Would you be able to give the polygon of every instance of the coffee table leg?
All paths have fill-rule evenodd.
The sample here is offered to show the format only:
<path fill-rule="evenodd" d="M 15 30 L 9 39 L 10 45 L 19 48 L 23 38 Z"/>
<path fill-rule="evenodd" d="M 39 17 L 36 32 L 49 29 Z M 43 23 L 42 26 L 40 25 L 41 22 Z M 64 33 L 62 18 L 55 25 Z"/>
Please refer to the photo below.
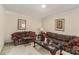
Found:
<path fill-rule="evenodd" d="M 59 49 L 54 48 L 56 49 L 51 49 L 50 51 L 51 55 L 55 55 L 58 50 Z"/>
<path fill-rule="evenodd" d="M 34 46 L 32 47 L 37 47 L 35 45 L 35 41 L 34 43 Z"/>
<path fill-rule="evenodd" d="M 62 50 L 61 48 L 60 53 L 60 55 L 63 55 Z"/>

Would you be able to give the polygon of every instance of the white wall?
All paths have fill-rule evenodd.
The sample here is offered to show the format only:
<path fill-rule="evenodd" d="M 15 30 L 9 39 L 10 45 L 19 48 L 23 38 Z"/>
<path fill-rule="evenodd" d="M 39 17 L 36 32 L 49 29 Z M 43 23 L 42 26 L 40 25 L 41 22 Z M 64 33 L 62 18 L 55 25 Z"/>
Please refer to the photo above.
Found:
<path fill-rule="evenodd" d="M 5 11 L 5 16 L 6 14 L 5 20 L 6 18 L 5 23 L 5 35 L 4 39 L 5 37 L 5 42 L 11 42 L 11 35 L 13 32 L 17 32 L 18 31 L 17 28 L 17 19 L 21 19 L 19 18 L 24 19 L 28 20 L 27 21 L 26 26 L 26 30 L 29 31 L 31 30 L 37 32 L 39 31 L 39 27 L 40 29 L 43 25 L 45 31 L 47 31 L 59 33 L 64 34 L 75 35 L 79 36 L 79 8 L 75 9 L 65 12 L 54 15 L 52 15 L 48 17 L 47 17 L 44 19 L 42 19 L 42 23 L 40 19 L 35 18 L 28 16 L 23 15 L 10 11 Z M 55 19 L 57 19 L 58 18 L 64 18 L 65 20 L 65 31 L 64 32 L 62 31 L 56 31 L 55 28 Z"/>
<path fill-rule="evenodd" d="M 33 31 L 38 32 L 38 30 L 41 26 L 41 21 L 42 20 L 38 19 L 28 16 L 23 15 L 10 11 L 5 11 L 6 18 L 5 25 L 6 23 L 5 28 L 5 42 L 11 42 L 12 41 L 11 38 L 11 34 L 20 30 L 17 30 L 17 19 L 26 19 L 26 31 Z M 21 29 L 20 31 L 22 31 Z"/>
<path fill-rule="evenodd" d="M 2 49 L 4 44 L 4 9 L 2 5 L 0 5 L 0 53 Z"/>
<path fill-rule="evenodd" d="M 64 34 L 75 35 L 79 36 L 79 8 L 78 8 L 76 9 L 75 9 L 65 12 L 59 14 L 53 15 L 50 16 L 45 18 L 44 20 L 43 18 L 43 26 L 45 30 L 46 31 L 58 33 Z M 65 31 L 56 31 L 55 28 L 55 19 L 57 19 L 58 18 L 64 18 L 65 20 Z"/>

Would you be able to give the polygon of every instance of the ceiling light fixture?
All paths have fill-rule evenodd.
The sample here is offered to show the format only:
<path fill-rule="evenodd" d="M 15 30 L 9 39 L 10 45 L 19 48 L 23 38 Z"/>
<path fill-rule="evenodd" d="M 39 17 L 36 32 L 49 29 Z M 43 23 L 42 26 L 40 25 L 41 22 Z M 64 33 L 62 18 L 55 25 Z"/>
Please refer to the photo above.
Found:
<path fill-rule="evenodd" d="M 43 8 L 46 8 L 46 5 L 44 4 L 40 6 Z"/>

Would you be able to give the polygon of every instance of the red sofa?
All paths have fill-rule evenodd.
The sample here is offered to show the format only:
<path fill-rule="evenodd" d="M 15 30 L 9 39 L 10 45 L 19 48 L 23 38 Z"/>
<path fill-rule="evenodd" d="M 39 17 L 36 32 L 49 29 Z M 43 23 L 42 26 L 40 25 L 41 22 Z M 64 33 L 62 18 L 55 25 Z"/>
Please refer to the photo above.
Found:
<path fill-rule="evenodd" d="M 29 31 L 24 31 L 22 32 L 15 32 L 11 34 L 11 37 L 15 45 L 17 45 L 22 44 L 27 42 L 27 41 L 25 42 L 24 38 L 27 38 L 27 36 L 29 40 L 28 41 L 31 42 L 35 40 L 36 39 L 36 35 L 35 32 Z"/>
<path fill-rule="evenodd" d="M 57 46 L 58 48 L 59 44 L 63 44 L 63 48 L 64 50 L 73 54 L 79 54 L 79 37 L 75 36 L 66 35 L 55 33 L 47 32 L 46 35 L 47 39 L 51 41 L 52 39 L 52 46 L 56 47 Z M 78 50 L 78 51 L 77 52 L 77 50 Z"/>

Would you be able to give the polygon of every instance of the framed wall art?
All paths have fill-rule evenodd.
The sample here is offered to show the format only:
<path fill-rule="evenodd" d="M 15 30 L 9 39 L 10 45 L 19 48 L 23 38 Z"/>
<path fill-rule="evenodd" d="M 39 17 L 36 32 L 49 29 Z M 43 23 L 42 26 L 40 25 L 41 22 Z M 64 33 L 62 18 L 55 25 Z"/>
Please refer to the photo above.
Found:
<path fill-rule="evenodd" d="M 65 24 L 65 20 L 63 19 L 56 19 L 55 22 L 55 30 L 60 31 L 64 31 L 64 30 L 65 26 L 64 28 Z"/>
<path fill-rule="evenodd" d="M 18 30 L 26 30 L 26 20 L 22 19 L 18 19 Z"/>

